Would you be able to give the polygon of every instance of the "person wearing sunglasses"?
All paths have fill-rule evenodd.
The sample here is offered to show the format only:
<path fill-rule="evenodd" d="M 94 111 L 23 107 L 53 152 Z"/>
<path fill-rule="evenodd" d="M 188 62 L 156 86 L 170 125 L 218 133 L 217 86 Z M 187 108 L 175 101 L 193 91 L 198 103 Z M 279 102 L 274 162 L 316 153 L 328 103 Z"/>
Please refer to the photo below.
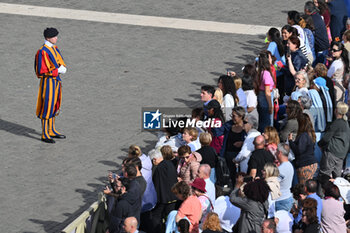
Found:
<path fill-rule="evenodd" d="M 183 145 L 185 146 L 181 146 L 178 150 L 178 155 L 180 159 L 177 168 L 178 177 L 178 181 L 184 181 L 188 184 L 194 181 L 195 178 L 197 178 L 201 160 L 202 160 L 202 156 L 197 152 L 191 152 L 191 148 L 187 145 Z"/>
<path fill-rule="evenodd" d="M 330 50 L 332 57 L 333 62 L 332 63 L 327 73 L 327 76 L 332 79 L 334 83 L 335 95 L 335 102 L 344 101 L 344 94 L 345 90 L 342 84 L 343 80 L 344 74 L 349 73 L 349 61 L 348 52 L 345 48 L 343 44 L 340 42 L 333 41 L 331 44 Z"/>
<path fill-rule="evenodd" d="M 302 218 L 298 225 L 294 227 L 295 231 L 293 232 L 298 233 L 309 233 L 320 232 L 320 226 L 317 215 L 317 202 L 315 199 L 311 198 L 307 198 L 303 201 L 302 214 Z"/>

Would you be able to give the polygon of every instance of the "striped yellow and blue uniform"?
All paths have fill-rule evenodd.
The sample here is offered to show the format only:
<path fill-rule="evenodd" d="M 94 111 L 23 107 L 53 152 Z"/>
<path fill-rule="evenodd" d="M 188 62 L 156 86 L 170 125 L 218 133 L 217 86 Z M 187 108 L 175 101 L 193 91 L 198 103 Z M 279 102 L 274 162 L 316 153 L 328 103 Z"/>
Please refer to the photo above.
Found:
<path fill-rule="evenodd" d="M 38 118 L 42 119 L 42 123 L 43 131 L 42 138 L 52 138 L 49 136 L 54 136 L 59 134 L 55 129 L 54 125 L 55 121 L 55 116 L 59 113 L 61 102 L 62 86 L 60 77 L 58 71 L 58 69 L 61 65 L 66 66 L 64 62 L 61 54 L 56 45 L 50 47 L 44 44 L 38 51 L 36 54 L 34 68 L 37 76 L 40 80 L 37 102 L 36 114 Z"/>

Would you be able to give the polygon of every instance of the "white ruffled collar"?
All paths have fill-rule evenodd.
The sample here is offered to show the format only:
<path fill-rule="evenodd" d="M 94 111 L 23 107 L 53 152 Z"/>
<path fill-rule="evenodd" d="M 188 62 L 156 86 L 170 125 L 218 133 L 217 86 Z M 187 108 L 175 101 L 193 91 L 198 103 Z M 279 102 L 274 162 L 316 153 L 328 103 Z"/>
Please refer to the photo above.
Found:
<path fill-rule="evenodd" d="M 47 45 L 49 47 L 54 47 L 52 46 L 55 45 L 50 42 L 46 40 L 45 41 L 45 45 Z"/>

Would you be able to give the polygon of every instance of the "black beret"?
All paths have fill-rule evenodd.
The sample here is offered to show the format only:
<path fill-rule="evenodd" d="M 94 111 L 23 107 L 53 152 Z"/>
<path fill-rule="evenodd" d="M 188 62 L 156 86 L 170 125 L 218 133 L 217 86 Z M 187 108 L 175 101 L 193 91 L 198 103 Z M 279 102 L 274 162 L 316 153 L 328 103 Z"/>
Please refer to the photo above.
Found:
<path fill-rule="evenodd" d="M 58 31 L 56 28 L 47 28 L 43 31 L 45 32 L 43 33 L 45 38 L 51 38 L 57 36 L 59 32 Z"/>

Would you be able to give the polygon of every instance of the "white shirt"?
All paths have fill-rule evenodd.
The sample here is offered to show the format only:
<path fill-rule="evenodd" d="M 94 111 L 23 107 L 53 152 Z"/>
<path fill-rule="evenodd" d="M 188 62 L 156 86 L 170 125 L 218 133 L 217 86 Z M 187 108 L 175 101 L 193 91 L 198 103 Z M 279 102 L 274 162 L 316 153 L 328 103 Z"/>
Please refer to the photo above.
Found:
<path fill-rule="evenodd" d="M 209 179 L 211 178 L 206 178 L 208 179 L 205 179 L 206 184 L 205 188 L 207 192 L 206 193 L 213 205 L 215 204 L 216 194 L 215 190 L 215 186 L 213 182 Z"/>
<path fill-rule="evenodd" d="M 241 212 L 240 208 L 237 207 L 233 205 L 230 201 L 228 196 L 221 196 L 216 199 L 214 207 L 214 212 L 218 214 L 220 221 L 221 227 L 225 230 L 229 232 L 232 232 L 232 228 L 237 222 L 240 216 L 240 212 Z"/>
<path fill-rule="evenodd" d="M 191 147 L 192 152 L 199 150 L 201 147 L 201 145 L 199 141 L 197 140 L 193 141 L 189 142 L 191 143 L 186 144 Z"/>
<path fill-rule="evenodd" d="M 300 41 L 300 47 L 304 46 L 305 44 L 305 37 L 303 29 L 298 25 L 293 25 L 292 27 L 296 28 L 298 31 L 299 36 L 298 37 Z"/>
<path fill-rule="evenodd" d="M 245 172 L 246 173 L 248 169 L 248 162 L 252 152 L 255 150 L 255 147 L 253 143 L 254 140 L 254 138 L 262 134 L 258 131 L 253 129 L 249 131 L 248 134 L 245 139 L 240 152 L 239 153 L 236 157 L 235 160 L 238 162 L 240 162 L 240 166 L 241 172 Z"/>
<path fill-rule="evenodd" d="M 275 212 L 275 218 L 278 218 L 279 220 L 279 221 L 276 228 L 276 232 L 279 233 L 292 233 L 293 218 L 292 214 L 284 210 L 280 210 Z"/>
<path fill-rule="evenodd" d="M 232 119 L 231 115 L 232 113 L 232 108 L 236 107 L 235 106 L 235 104 L 233 96 L 230 94 L 226 94 L 223 98 L 223 113 L 224 111 L 225 120 L 228 121 Z"/>
<path fill-rule="evenodd" d="M 173 151 L 177 151 L 180 146 L 185 145 L 185 143 L 182 139 L 182 138 L 180 134 L 173 136 L 172 136 L 168 139 L 165 133 L 161 132 L 159 132 L 158 137 L 158 141 L 156 144 L 155 148 L 158 148 L 163 146 L 166 145 L 172 146 L 171 147 Z"/>
<path fill-rule="evenodd" d="M 47 47 L 52 47 L 54 45 L 52 43 L 46 40 L 45 41 L 45 45 L 49 46 Z"/>
<path fill-rule="evenodd" d="M 309 88 L 303 87 L 299 89 L 297 86 L 296 88 L 296 92 L 299 92 L 303 94 L 306 93 L 307 94 L 309 90 L 307 89 Z"/>
<path fill-rule="evenodd" d="M 334 61 L 333 62 L 330 67 L 327 73 L 327 75 L 330 79 L 334 75 L 337 70 L 342 69 L 343 69 L 344 64 L 343 63 L 341 59 L 338 59 Z M 342 82 L 342 80 L 333 80 L 335 81 Z"/>
<path fill-rule="evenodd" d="M 256 109 L 257 105 L 257 97 L 254 91 L 255 90 L 246 90 L 248 91 L 244 91 L 245 95 L 246 95 L 247 103 L 247 107 L 255 107 Z"/>

